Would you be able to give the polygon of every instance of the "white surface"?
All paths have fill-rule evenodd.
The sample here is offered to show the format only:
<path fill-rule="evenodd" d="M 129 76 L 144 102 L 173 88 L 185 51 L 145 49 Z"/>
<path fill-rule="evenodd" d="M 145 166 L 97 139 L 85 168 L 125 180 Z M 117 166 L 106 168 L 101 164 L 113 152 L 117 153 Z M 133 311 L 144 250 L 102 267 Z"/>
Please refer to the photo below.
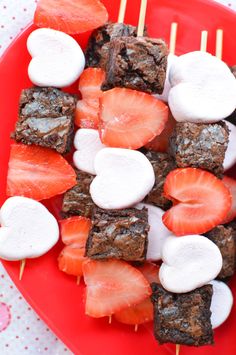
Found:
<path fill-rule="evenodd" d="M 100 208 L 109 209 L 118 209 L 130 207 L 142 201 L 144 197 L 148 194 L 154 185 L 155 181 L 155 176 L 153 168 L 150 162 L 145 155 L 138 151 L 118 148 L 104 148 L 97 153 L 94 163 L 96 175 L 90 186 L 90 192 L 93 200 Z"/>
<path fill-rule="evenodd" d="M 0 279 L 1 283 L 0 296 L 0 302 L 4 302 L 8 304 L 11 310 L 12 316 L 11 322 L 7 329 L 0 333 L 0 355 L 30 355 L 45 354 L 56 355 L 71 354 L 63 344 L 48 328 L 39 318 L 23 298 L 12 282 L 0 262 Z M 32 19 L 37 0 L 0 0 L 0 56 L 10 44 L 17 34 L 18 35 Z M 236 10 L 236 0 L 219 0 L 217 1 Z"/>
<path fill-rule="evenodd" d="M 189 292 L 210 282 L 218 275 L 222 267 L 222 257 L 219 248 L 211 241 L 204 236 L 196 235 L 186 235 L 188 236 L 174 237 L 169 237 L 163 247 L 162 252 L 162 258 L 163 262 L 160 268 L 159 275 L 160 281 L 163 287 L 169 291 L 176 293 L 182 293 Z"/>
<path fill-rule="evenodd" d="M 57 242 L 59 238 L 59 227 L 56 219 L 47 209 L 44 205 L 39 202 L 29 198 L 16 196 L 7 199 L 1 208 L 0 213 L 0 222 L 1 226 L 0 231 L 0 257 L 5 260 L 9 260 L 13 261 L 42 256 L 52 248 Z"/>
<path fill-rule="evenodd" d="M 107 146 L 103 145 L 100 139 L 98 131 L 93 129 L 88 129 L 82 128 L 77 130 L 74 140 L 74 146 L 76 150 L 73 155 L 73 161 L 75 165 L 78 169 L 94 175 L 96 174 L 94 166 L 94 161 L 97 154 L 100 150 Z"/>
<path fill-rule="evenodd" d="M 194 51 L 180 56 L 176 58 L 170 69 L 169 78 L 171 89 L 168 97 L 168 101 L 173 117 L 179 122 L 209 123 L 219 121 L 228 116 L 235 110 L 236 104 L 236 81 L 234 76 L 227 65 L 222 61 L 209 53 L 198 51 Z"/>

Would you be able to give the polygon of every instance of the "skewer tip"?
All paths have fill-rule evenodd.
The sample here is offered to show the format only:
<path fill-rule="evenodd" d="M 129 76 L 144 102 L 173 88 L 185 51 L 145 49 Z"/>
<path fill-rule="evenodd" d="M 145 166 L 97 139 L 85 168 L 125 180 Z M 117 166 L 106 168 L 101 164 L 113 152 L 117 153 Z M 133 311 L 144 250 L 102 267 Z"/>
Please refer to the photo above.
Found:
<path fill-rule="evenodd" d="M 139 331 L 138 330 L 139 325 L 137 324 L 135 324 L 134 329 L 135 332 Z"/>
<path fill-rule="evenodd" d="M 174 22 L 171 24 L 170 37 L 169 51 L 171 54 L 175 54 L 176 42 L 178 26 L 178 23 Z"/>
<path fill-rule="evenodd" d="M 23 275 L 26 263 L 26 259 L 24 259 L 20 261 L 20 269 L 19 276 L 19 280 L 22 280 Z"/>
<path fill-rule="evenodd" d="M 76 284 L 79 285 L 80 284 L 81 276 L 77 276 Z"/>
<path fill-rule="evenodd" d="M 216 34 L 216 45 L 215 56 L 220 59 L 222 59 L 223 47 L 223 30 L 221 29 L 217 29 Z"/>
<path fill-rule="evenodd" d="M 112 322 L 112 315 L 111 315 L 107 318 L 109 318 L 109 324 L 113 323 Z"/>
<path fill-rule="evenodd" d="M 179 355 L 180 353 L 180 344 L 176 344 L 176 355 Z"/>

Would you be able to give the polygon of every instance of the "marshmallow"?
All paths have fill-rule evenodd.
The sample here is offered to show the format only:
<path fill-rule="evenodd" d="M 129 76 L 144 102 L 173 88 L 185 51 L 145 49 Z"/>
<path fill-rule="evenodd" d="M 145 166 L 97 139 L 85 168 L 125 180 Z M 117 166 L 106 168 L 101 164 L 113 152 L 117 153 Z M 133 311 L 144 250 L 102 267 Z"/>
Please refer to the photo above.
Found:
<path fill-rule="evenodd" d="M 234 111 L 236 104 L 236 81 L 234 76 L 226 64 L 219 59 L 206 52 L 197 51 L 188 53 L 177 58 L 172 65 L 170 70 L 169 79 L 172 87 L 170 91 L 168 100 L 171 111 L 175 119 L 180 122 L 209 123 L 218 121 L 228 116 Z"/>
<path fill-rule="evenodd" d="M 106 147 L 106 146 L 102 144 L 99 135 L 99 131 L 92 129 L 86 129 L 82 128 L 77 131 L 74 140 L 74 145 L 77 150 L 75 152 L 73 156 L 73 161 L 75 166 L 79 169 L 86 172 L 94 175 L 96 174 L 94 166 L 94 160 L 97 153 L 102 149 Z"/>
<path fill-rule="evenodd" d="M 162 256 L 163 264 L 161 265 L 159 275 L 162 286 L 168 291 L 176 293 L 184 293 L 189 292 L 210 282 L 218 275 L 222 267 L 222 257 L 219 248 L 210 240 L 203 236 L 197 235 L 186 235 L 188 236 L 177 237 L 169 236 L 162 249 Z"/>
<path fill-rule="evenodd" d="M 32 32 L 29 36 L 27 42 L 27 48 L 32 58 L 28 68 L 28 74 L 31 81 L 38 86 L 51 86 L 60 88 L 68 86 L 77 80 L 84 69 L 85 65 L 85 58 L 82 50 L 77 42 L 70 36 L 62 32 L 47 28 L 41 28 Z"/>
<path fill-rule="evenodd" d="M 167 58 L 167 63 L 166 78 L 165 80 L 163 93 L 159 95 L 158 94 L 154 95 L 156 98 L 165 102 L 168 102 L 168 98 L 170 89 L 171 89 L 171 85 L 169 79 L 169 77 L 170 69 L 175 60 L 176 60 L 177 56 L 172 54 L 169 54 Z"/>
<path fill-rule="evenodd" d="M 152 205 L 140 203 L 135 208 L 141 209 L 145 206 L 148 210 L 148 221 L 150 228 L 148 235 L 148 241 L 147 254 L 146 256 L 147 260 L 156 261 L 161 260 L 162 256 L 162 252 L 163 246 L 169 236 L 174 236 L 172 232 L 168 230 L 162 221 L 162 217 L 165 212 L 161 209 Z"/>
<path fill-rule="evenodd" d="M 90 186 L 90 190 L 91 196 L 96 205 L 105 209 L 119 209 L 129 207 L 143 200 L 143 199 L 150 191 L 154 185 L 155 181 L 155 177 L 152 165 L 142 152 L 127 149 L 115 148 L 104 148 L 97 153 L 95 160 L 95 171 L 97 175 L 92 182 Z"/>
<path fill-rule="evenodd" d="M 233 297 L 232 293 L 230 289 L 225 283 L 221 281 L 213 280 L 213 281 L 209 283 L 213 286 L 213 293 L 210 310 L 212 311 L 211 320 L 212 328 L 214 329 L 220 326 L 228 317 L 231 311 L 233 304 Z"/>
<path fill-rule="evenodd" d="M 7 199 L 0 210 L 0 221 L 1 225 L 0 232 L 0 258 L 7 260 L 21 260 L 27 258 L 33 258 L 38 257 L 44 254 L 54 246 L 58 240 L 59 236 L 59 230 L 57 221 L 54 217 L 41 203 L 29 198 L 15 196 Z"/>
<path fill-rule="evenodd" d="M 225 153 L 225 157 L 223 165 L 225 171 L 231 168 L 236 162 L 236 126 L 231 123 L 227 121 L 224 121 L 227 125 L 230 131 L 229 136 L 229 141 L 227 149 Z"/>

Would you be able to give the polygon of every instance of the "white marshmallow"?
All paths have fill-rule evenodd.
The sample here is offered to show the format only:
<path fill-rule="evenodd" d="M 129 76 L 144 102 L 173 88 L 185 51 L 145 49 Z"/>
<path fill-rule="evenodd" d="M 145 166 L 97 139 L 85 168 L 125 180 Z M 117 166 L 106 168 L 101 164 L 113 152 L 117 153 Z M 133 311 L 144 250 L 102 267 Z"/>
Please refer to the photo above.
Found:
<path fill-rule="evenodd" d="M 94 160 L 97 153 L 102 149 L 106 147 L 106 146 L 102 144 L 99 135 L 99 131 L 92 129 L 82 129 L 77 130 L 74 140 L 74 145 L 77 150 L 74 153 L 73 157 L 74 165 L 79 169 L 86 172 L 94 175 L 96 174 L 94 166 Z"/>
<path fill-rule="evenodd" d="M 0 232 L 0 258 L 7 260 L 21 260 L 27 258 L 33 258 L 41 256 L 51 249 L 56 243 L 59 237 L 59 230 L 57 221 L 54 217 L 41 203 L 29 198 L 16 196 L 7 199 L 0 210 L 0 221 L 1 225 Z"/>
<path fill-rule="evenodd" d="M 230 131 L 229 136 L 229 141 L 227 149 L 225 155 L 224 164 L 223 162 L 224 169 L 225 171 L 231 168 L 236 162 L 236 126 L 231 123 L 227 121 L 224 121 L 227 125 Z"/>
<path fill-rule="evenodd" d="M 189 292 L 210 282 L 218 275 L 222 267 L 222 257 L 219 248 L 211 241 L 204 236 L 196 235 L 186 235 L 188 236 L 176 237 L 169 237 L 163 247 L 162 252 L 162 256 L 163 264 L 161 265 L 159 275 L 162 286 L 168 291 L 176 293 L 184 293 Z"/>
<path fill-rule="evenodd" d="M 169 79 L 169 77 L 170 69 L 175 60 L 176 60 L 177 56 L 172 54 L 169 54 L 167 58 L 167 63 L 166 78 L 165 80 L 163 93 L 159 95 L 157 94 L 154 95 L 156 98 L 165 102 L 168 102 L 168 98 L 170 89 L 171 89 L 171 85 Z"/>
<path fill-rule="evenodd" d="M 212 328 L 214 329 L 218 327 L 223 323 L 224 323 L 230 314 L 233 304 L 233 296 L 231 291 L 229 287 L 223 282 L 215 280 L 214 280 L 209 283 L 213 286 L 213 293 L 210 310 L 212 311 L 211 320 Z"/>
<path fill-rule="evenodd" d="M 47 28 L 41 28 L 32 32 L 29 36 L 27 42 L 27 48 L 32 57 L 31 61 L 28 68 L 28 74 L 31 81 L 38 86 L 51 86 L 60 88 L 68 86 L 77 80 L 84 69 L 85 65 L 85 58 L 82 50 L 77 42 L 70 36 L 62 32 Z"/>
<path fill-rule="evenodd" d="M 171 111 L 175 119 L 180 122 L 192 122 L 199 123 L 203 122 L 207 123 L 216 122 L 228 116 L 234 111 L 236 104 L 236 81 L 233 75 L 227 65 L 219 59 L 206 52 L 197 51 L 188 53 L 177 58 L 172 65 L 170 70 L 169 79 L 172 87 L 170 91 L 168 100 Z"/>
<path fill-rule="evenodd" d="M 106 209 L 119 209 L 129 207 L 141 201 L 151 190 L 155 182 L 155 177 L 152 165 L 142 152 L 127 149 L 115 148 L 105 148 L 98 152 L 95 159 L 95 171 L 97 175 L 92 182 L 90 186 L 90 191 L 93 201 L 100 207 Z"/>
<path fill-rule="evenodd" d="M 148 222 L 150 226 L 150 229 L 148 233 L 148 238 L 147 257 L 146 255 L 147 260 L 156 261 L 161 260 L 162 256 L 162 251 L 164 244 L 169 236 L 174 236 L 172 232 L 168 230 L 162 221 L 162 217 L 164 213 L 162 209 L 148 204 L 140 203 L 135 208 L 141 209 L 145 206 L 148 210 Z"/>

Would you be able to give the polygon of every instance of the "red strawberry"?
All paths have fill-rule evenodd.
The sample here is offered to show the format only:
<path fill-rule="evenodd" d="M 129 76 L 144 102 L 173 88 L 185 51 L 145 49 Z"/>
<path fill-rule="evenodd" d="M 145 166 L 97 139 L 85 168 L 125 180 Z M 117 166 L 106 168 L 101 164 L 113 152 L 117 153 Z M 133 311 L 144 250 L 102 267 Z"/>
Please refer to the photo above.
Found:
<path fill-rule="evenodd" d="M 232 204 L 231 208 L 226 217 L 222 223 L 223 224 L 231 222 L 232 220 L 236 218 L 236 180 L 226 176 L 224 176 L 222 182 L 223 180 L 223 182 L 229 190 L 232 196 Z"/>
<path fill-rule="evenodd" d="M 76 175 L 74 170 L 60 154 L 52 150 L 36 146 L 29 146 L 22 144 L 12 144 L 11 149 L 8 172 L 7 183 L 7 196 L 23 196 L 39 200 L 47 199 L 65 192 L 76 184 Z"/>
<path fill-rule="evenodd" d="M 99 100 L 93 99 L 83 99 L 85 100 L 80 100 L 77 102 L 75 118 L 75 123 L 78 127 L 82 128 L 85 128 L 98 129 L 99 119 Z"/>
<path fill-rule="evenodd" d="M 85 69 L 80 77 L 79 82 L 79 89 L 81 93 L 83 99 L 98 99 L 102 94 L 101 86 L 105 79 L 105 72 L 100 68 L 88 68 L 86 69 Z"/>
<path fill-rule="evenodd" d="M 168 120 L 167 122 L 164 129 L 160 135 L 156 137 L 150 142 L 145 146 L 148 149 L 159 152 L 167 152 L 169 147 L 169 139 L 176 125 L 176 122 L 170 112 L 169 114 Z"/>
<path fill-rule="evenodd" d="M 156 283 L 160 283 L 159 276 L 159 266 L 155 264 L 150 262 L 146 262 L 146 263 L 139 267 L 138 266 L 138 270 L 142 272 L 142 273 L 149 283 L 156 282 Z"/>
<path fill-rule="evenodd" d="M 174 206 L 163 215 L 163 221 L 167 228 L 177 235 L 200 234 L 204 233 L 212 229 L 223 221 L 231 208 L 232 200 L 231 194 L 222 181 L 217 178 L 212 174 L 204 170 L 193 168 L 184 168 L 182 169 L 176 169 L 169 173 L 164 184 L 164 192 L 167 198 L 171 199 L 174 203 Z"/>
<path fill-rule="evenodd" d="M 82 268 L 83 262 L 88 259 L 84 256 L 85 252 L 85 248 L 79 248 L 77 247 L 72 245 L 72 246 L 68 245 L 63 249 L 58 258 L 58 266 L 60 270 L 68 274 L 76 276 L 81 276 L 83 275 Z"/>
<path fill-rule="evenodd" d="M 124 309 L 114 314 L 115 319 L 120 322 L 126 324 L 133 325 L 137 325 L 149 322 L 153 320 L 153 305 L 151 301 L 150 297 L 149 297 L 144 300 L 138 304 Z"/>
<path fill-rule="evenodd" d="M 60 221 L 61 230 L 61 234 L 63 243 L 67 245 L 72 245 L 72 243 L 74 247 L 81 248 L 85 248 L 85 246 L 91 226 L 91 222 L 90 219 L 83 217 L 79 216 L 75 216 L 75 217 L 68 218 Z"/>
<path fill-rule="evenodd" d="M 168 118 L 168 107 L 162 102 L 150 95 L 145 93 L 124 88 L 114 88 L 114 89 L 104 92 L 100 100 L 100 121 L 100 134 L 102 142 L 107 146 L 133 149 L 137 149 L 143 146 L 149 142 L 163 131 L 166 122 Z"/>
<path fill-rule="evenodd" d="M 62 31 L 69 34 L 75 34 L 84 32 L 92 30 L 101 26 L 107 22 L 108 18 L 108 14 L 106 9 L 102 3 L 98 0 L 39 0 L 37 6 L 34 18 L 34 23 L 39 27 L 43 27 L 52 28 L 56 30 Z"/>
<path fill-rule="evenodd" d="M 86 297 L 86 314 L 93 317 L 97 318 L 111 315 L 127 307 L 140 302 L 151 294 L 151 289 L 149 284 L 140 271 L 123 261 L 117 260 L 98 261 L 88 260 L 83 265 L 83 269 L 84 279 L 87 286 Z"/>

